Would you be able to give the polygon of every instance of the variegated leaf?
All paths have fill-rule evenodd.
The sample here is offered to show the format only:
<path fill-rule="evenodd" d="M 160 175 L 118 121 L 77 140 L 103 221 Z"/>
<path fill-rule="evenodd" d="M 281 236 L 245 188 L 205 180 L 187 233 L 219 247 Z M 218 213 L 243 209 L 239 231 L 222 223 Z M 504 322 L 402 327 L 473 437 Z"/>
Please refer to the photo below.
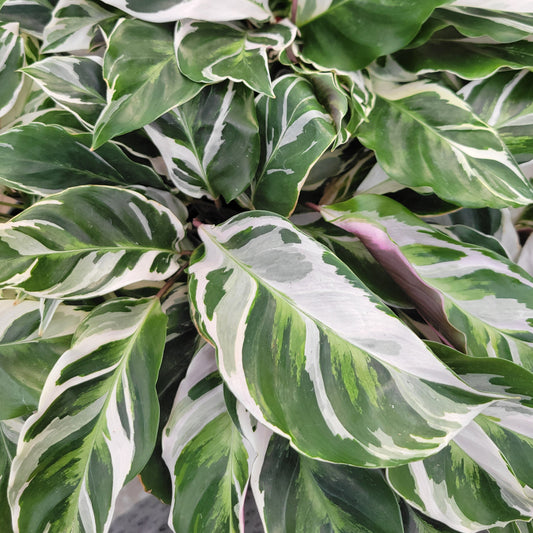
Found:
<path fill-rule="evenodd" d="M 117 495 L 120 488 L 140 471 L 151 454 L 156 438 L 159 410 L 155 387 L 165 339 L 166 319 L 156 299 L 114 299 L 95 308 L 78 328 L 71 349 L 64 353 L 50 373 L 42 393 L 38 410 L 25 422 L 11 471 L 9 497 L 15 530 L 26 533 L 59 532 L 63 533 L 108 532 Z"/>
<path fill-rule="evenodd" d="M 261 94 L 257 100 L 257 112 L 262 143 L 260 164 L 253 186 L 253 195 L 252 200 L 256 208 L 269 210 L 287 216 L 294 210 L 300 191 L 311 168 L 333 141 L 336 135 L 333 120 L 316 98 L 312 85 L 305 78 L 295 75 L 286 75 L 277 79 L 273 85 L 275 99 Z"/>
<path fill-rule="evenodd" d="M 455 5 L 447 6 L 435 10 L 432 17 L 452 25 L 464 35 L 474 38 L 487 36 L 499 42 L 514 42 L 528 37 L 533 31 L 533 6 L 530 13 L 503 12 L 483 8 L 485 4 L 477 8 L 467 7 L 460 7 Z"/>
<path fill-rule="evenodd" d="M 60 106 L 70 111 L 87 127 L 92 128 L 106 103 L 105 92 L 105 83 L 102 77 L 101 59 L 97 56 L 87 57 L 61 56 L 53 56 L 34 63 L 28 67 L 24 68 L 23 72 L 32 78 L 43 90 L 49 96 Z"/>
<path fill-rule="evenodd" d="M 433 72 L 446 71 L 453 73 L 463 78 L 473 80 L 486 77 L 503 67 L 517 69 L 533 67 L 533 42 L 523 41 L 508 43 L 479 42 L 459 39 L 455 40 L 441 39 L 435 37 L 420 47 L 398 51 L 393 56 L 395 62 L 405 71 L 420 75 Z"/>
<path fill-rule="evenodd" d="M 0 421 L 31 413 L 36 409 L 41 391 L 49 372 L 58 359 L 70 346 L 73 333 L 85 315 L 83 312 L 62 304 L 56 309 L 51 319 L 44 323 L 40 311 L 40 302 L 28 300 L 18 302 L 11 300 L 0 300 Z"/>
<path fill-rule="evenodd" d="M 221 194 L 228 203 L 234 199 L 249 186 L 259 163 L 259 133 L 252 90 L 231 81 L 207 87 L 194 99 L 172 110 L 153 123 L 144 128 L 160 152 L 168 170 L 169 177 L 180 191 L 190 196 L 198 198 L 205 196 L 216 199 Z"/>
<path fill-rule="evenodd" d="M 458 241 L 438 228 L 423 222 L 398 203 L 388 198 L 363 194 L 350 201 L 320 209 L 325 219 L 357 236 L 408 295 L 428 322 L 433 325 L 448 342 L 457 347 L 464 347 L 470 355 L 481 357 L 494 356 L 511 360 L 533 370 L 533 278 L 515 264 L 493 251 Z"/>
<path fill-rule="evenodd" d="M 385 83 L 374 84 L 379 95 L 369 118 L 359 129 L 358 136 L 365 145 L 376 151 L 377 159 L 387 174 L 393 179 L 410 187 L 429 186 L 440 197 L 455 204 L 470 207 L 502 207 L 526 205 L 533 201 L 533 188 L 523 175 L 515 161 L 495 131 L 478 118 L 464 101 L 447 89 L 439 85 L 422 82 L 415 82 L 399 86 Z"/>
<path fill-rule="evenodd" d="M 177 0 L 170 2 L 166 0 L 151 0 L 147 2 L 143 0 L 101 0 L 108 4 L 114 6 L 139 19 L 159 23 L 187 19 L 193 19 L 211 21 L 230 21 L 250 18 L 260 20 L 269 19 L 271 14 L 268 4 L 268 0 L 217 0 L 216 4 L 208 0 Z"/>
<path fill-rule="evenodd" d="M 136 193 L 122 189 L 97 185 L 75 187 L 40 201 L 6 223 L 0 225 L 0 287 L 18 287 L 35 296 L 71 299 L 101 295 L 133 283 L 146 280 L 164 280 L 178 270 L 177 242 L 183 238 L 184 230 L 180 221 L 166 208 Z"/>
<path fill-rule="evenodd" d="M 12 462 L 16 452 L 16 447 L 19 434 L 19 420 L 13 420 L 11 421 L 0 421 L 0 521 L 3 533 L 13 533 L 11 515 L 11 511 L 8 503 L 7 494 L 9 476 Z"/>
<path fill-rule="evenodd" d="M 402 507 L 403 527 L 403 533 L 457 533 L 457 531 L 451 529 L 439 522 L 433 520 L 423 515 L 408 505 L 402 500 L 401 509 Z M 478 533 L 488 533 L 486 530 Z"/>
<path fill-rule="evenodd" d="M 184 20 L 176 25 L 175 43 L 178 65 L 181 72 L 194 81 L 206 83 L 219 82 L 226 79 L 244 83 L 254 91 L 274 97 L 268 66 L 267 52 L 271 50 L 279 52 L 288 46 L 296 36 L 296 27 L 286 20 L 278 24 L 266 25 L 256 29 L 250 29 L 244 25 L 236 22 L 226 23 L 213 23 L 194 20 Z"/>
<path fill-rule="evenodd" d="M 533 469 L 529 461 L 524 459 L 533 453 L 532 409 L 510 401 L 500 401 L 489 407 L 470 424 L 458 434 L 446 448 L 430 458 L 389 470 L 386 476 L 394 489 L 414 507 L 460 532 L 473 533 L 487 527 L 502 527 L 513 520 L 529 520 L 533 515 Z"/>
<path fill-rule="evenodd" d="M 136 184 L 159 187 L 165 187 L 157 174 L 146 166 L 133 162 L 113 143 L 108 143 L 95 151 L 90 150 L 91 138 L 89 134 L 72 135 L 61 127 L 36 123 L 30 124 L 9 130 L 0 136 L 0 183 L 9 187 L 26 192 L 42 195 L 49 195 L 78 185 L 99 184 L 125 186 Z"/>
<path fill-rule="evenodd" d="M 477 414 L 488 398 L 479 397 L 440 362 L 407 327 L 402 324 L 355 276 L 338 258 L 282 218 L 269 213 L 253 212 L 236 216 L 220 226 L 202 226 L 198 229 L 205 246 L 192 257 L 190 269 L 190 297 L 195 310 L 195 320 L 202 333 L 216 346 L 220 371 L 230 390 L 257 419 L 291 440 L 292 444 L 304 454 L 329 461 L 368 467 L 399 464 L 434 453 Z"/>
<path fill-rule="evenodd" d="M 105 9 L 97 3 L 90 0 L 59 0 L 53 10 L 51 19 L 44 29 L 43 36 L 43 53 L 74 52 L 78 51 L 89 50 L 96 35 L 98 26 L 112 21 L 117 18 L 117 15 Z"/>
<path fill-rule="evenodd" d="M 444 0 L 420 0 L 415 3 L 405 0 L 383 0 L 377 3 L 360 0 L 300 0 L 297 4 L 297 12 L 296 23 L 299 28 L 303 41 L 302 54 L 306 60 L 327 68 L 334 68 L 346 71 L 357 71 L 378 57 L 396 51 L 408 43 L 416 34 L 421 25 L 430 15 L 434 8 L 447 2 Z"/>
<path fill-rule="evenodd" d="M 170 415 L 178 387 L 183 379 L 193 356 L 204 342 L 199 336 L 190 316 L 187 285 L 179 282 L 162 303 L 162 309 L 168 319 L 165 347 L 157 384 L 157 390 L 160 408 L 160 416 L 157 442 L 151 457 L 140 474 L 143 486 L 149 492 L 161 500 L 170 504 L 172 500 L 172 487 L 169 471 L 162 457 L 162 450 L 161 441 L 164 427 Z"/>
<path fill-rule="evenodd" d="M 522 70 L 518 72 L 506 71 L 497 73 L 486 80 L 477 80 L 466 85 L 459 93 L 480 117 L 497 130 L 499 135 L 519 162 L 524 162 L 533 159 L 533 73 L 527 70 Z"/>
<path fill-rule="evenodd" d="M 454 0 L 450 5 L 453 6 L 477 8 L 481 8 L 490 10 L 499 11 L 523 13 L 533 13 L 532 7 L 529 0 Z"/>
<path fill-rule="evenodd" d="M 176 532 L 193 531 L 197 530 L 237 532 L 242 531 L 244 498 L 249 476 L 249 462 L 251 458 L 238 428 L 234 425 L 225 405 L 223 384 L 217 369 L 214 349 L 206 344 L 194 357 L 178 390 L 173 408 L 163 434 L 163 457 L 171 473 L 173 493 L 170 524 Z"/>
<path fill-rule="evenodd" d="M 203 86 L 193 82 L 179 73 L 174 51 L 172 34 L 164 27 L 136 20 L 121 19 L 110 36 L 103 64 L 103 74 L 108 86 L 108 101 L 95 126 L 93 148 L 97 147 L 113 137 L 142 127 L 156 119 L 174 107 L 183 103 L 195 96 Z M 150 46 L 145 46 L 148 41 Z"/>
<path fill-rule="evenodd" d="M 0 18 L 2 21 L 19 23 L 21 28 L 24 32 L 41 39 L 44 28 L 51 18 L 52 6 L 47 0 L 6 0 L 2 5 Z"/>
<path fill-rule="evenodd" d="M 24 95 L 24 79 L 19 69 L 25 66 L 24 39 L 19 35 L 19 29 L 18 24 L 14 23 L 0 25 L 0 126 L 10 121 L 9 113 L 13 111 Z"/>
<path fill-rule="evenodd" d="M 266 533 L 285 533 L 318 531 L 390 533 L 403 531 L 401 515 L 397 500 L 380 471 L 333 464 L 314 460 L 300 455 L 290 447 L 289 442 L 275 434 L 263 454 L 258 457 L 253 467 L 258 475 L 252 477 L 252 486 Z"/>

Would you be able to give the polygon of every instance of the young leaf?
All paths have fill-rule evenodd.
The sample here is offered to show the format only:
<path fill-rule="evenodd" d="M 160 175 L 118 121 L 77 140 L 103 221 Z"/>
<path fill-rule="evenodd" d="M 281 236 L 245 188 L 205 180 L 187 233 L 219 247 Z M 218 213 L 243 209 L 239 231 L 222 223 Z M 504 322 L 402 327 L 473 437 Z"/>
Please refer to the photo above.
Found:
<path fill-rule="evenodd" d="M 170 2 L 166 0 L 152 0 L 148 3 L 144 0 L 101 0 L 108 4 L 114 6 L 139 19 L 157 23 L 188 19 L 186 18 L 218 22 L 251 18 L 259 20 L 264 20 L 270 18 L 271 14 L 268 4 L 268 0 L 217 0 L 216 5 L 206 0 L 179 0 Z"/>
<path fill-rule="evenodd" d="M 296 35 L 296 27 L 286 20 L 278 24 L 264 26 L 253 30 L 237 23 L 212 23 L 193 20 L 186 20 L 176 25 L 175 44 L 178 63 L 180 71 L 193 81 L 207 83 L 218 82 L 227 79 L 237 82 L 243 82 L 254 91 L 270 96 L 274 96 L 268 68 L 267 50 L 279 52 L 291 44 Z"/>
<path fill-rule="evenodd" d="M 294 75 L 286 75 L 277 79 L 273 85 L 275 99 L 260 94 L 257 100 L 257 112 L 262 143 L 260 165 L 253 186 L 253 202 L 256 208 L 269 210 L 287 216 L 294 210 L 301 188 L 311 168 L 337 136 L 332 119 L 316 98 L 311 84 L 302 77 Z"/>
<path fill-rule="evenodd" d="M 180 221 L 166 208 L 134 192 L 106 186 L 83 186 L 72 188 L 38 202 L 0 227 L 0 287 L 18 287 L 35 296 L 74 299 L 98 296 L 139 281 L 166 279 L 178 269 L 177 242 L 183 238 L 184 230 Z"/>
<path fill-rule="evenodd" d="M 444 0 L 420 0 L 414 4 L 407 0 L 383 0 L 377 3 L 364 0 L 329 0 L 317 2 L 316 0 L 302 0 L 297 3 L 298 8 L 296 20 L 303 42 L 302 55 L 305 60 L 329 69 L 334 68 L 346 71 L 356 71 L 366 66 L 378 57 L 395 51 L 403 47 L 414 37 L 424 21 L 429 17 L 434 8 L 447 2 Z"/>
<path fill-rule="evenodd" d="M 160 178 L 149 167 L 131 161 L 116 144 L 109 143 L 94 151 L 90 150 L 91 138 L 89 134 L 71 134 L 59 126 L 31 123 L 24 126 L 12 129 L 0 135 L 0 183 L 15 189 L 34 194 L 47 195 L 62 191 L 70 187 L 92 184 L 127 186 L 136 184 L 158 187 L 164 187 Z"/>
<path fill-rule="evenodd" d="M 106 103 L 105 94 L 105 83 L 102 77 L 102 69 L 100 57 L 53 56 L 34 63 L 22 71 L 36 81 L 46 94 L 52 98 L 58 105 L 70 111 L 87 127 L 92 128 Z"/>
<path fill-rule="evenodd" d="M 86 313 L 62 304 L 56 309 L 51 322 L 43 329 L 40 308 L 40 302 L 27 300 L 17 303 L 12 300 L 0 300 L 0 421 L 28 414 L 36 409 L 40 394 L 47 376 L 59 357 L 70 347 L 72 335 Z"/>
<path fill-rule="evenodd" d="M 278 435 L 274 435 L 263 455 L 258 457 L 252 468 L 259 474 L 252 477 L 252 487 L 266 532 L 287 533 L 310 531 L 333 531 L 387 533 L 403 531 L 399 507 L 395 495 L 385 481 L 380 471 L 333 464 L 314 460 L 298 454 L 290 447 L 289 442 Z"/>
<path fill-rule="evenodd" d="M 2 124 L 7 121 L 3 118 L 16 106 L 23 91 L 23 87 L 24 83 L 23 76 L 18 70 L 25 65 L 24 43 L 23 39 L 19 34 L 19 29 L 16 23 L 0 24 L 0 119 L 3 119 Z"/>
<path fill-rule="evenodd" d="M 533 366 L 532 348 L 533 344 L 533 279 L 517 265 L 490 250 L 467 244 L 452 238 L 437 228 L 423 222 L 398 203 L 388 198 L 370 195 L 362 195 L 350 201 L 322 208 L 321 212 L 325 219 L 359 237 L 374 256 L 410 297 L 426 320 L 433 325 L 448 342 L 462 348 L 466 343 L 466 350 L 471 355 L 481 357 L 494 356 L 511 360 L 531 370 Z"/>
<path fill-rule="evenodd" d="M 109 87 L 108 102 L 95 126 L 93 148 L 98 147 L 113 137 L 143 127 L 174 107 L 183 103 L 195 96 L 203 86 L 193 82 L 179 72 L 174 52 L 172 36 L 165 27 L 134 20 L 121 19 L 109 37 L 108 47 L 104 56 L 103 75 Z M 148 41 L 150 46 L 145 46 Z"/>
<path fill-rule="evenodd" d="M 206 248 L 193 256 L 190 268 L 190 297 L 195 310 L 195 320 L 202 333 L 216 346 L 220 372 L 231 391 L 257 419 L 291 440 L 293 446 L 306 455 L 329 461 L 368 467 L 399 464 L 434 453 L 477 414 L 488 398 L 479 397 L 443 365 L 334 255 L 279 216 L 260 212 L 253 212 L 234 217 L 218 227 L 202 226 L 198 230 Z"/>
<path fill-rule="evenodd" d="M 89 0 L 59 0 L 53 10 L 51 19 L 44 29 L 42 53 L 56 53 L 89 50 L 97 32 L 97 26 L 117 18 L 117 15 L 105 9 L 97 3 Z"/>
<path fill-rule="evenodd" d="M 250 184 L 259 163 L 259 140 L 257 119 L 255 113 L 253 94 L 249 89 L 233 82 L 228 82 L 207 87 L 194 99 L 172 110 L 144 129 L 159 150 L 167 167 L 169 176 L 179 190 L 190 196 L 200 198 L 205 195 L 211 198 L 217 198 L 221 194 L 228 203 L 235 198 Z"/>
<path fill-rule="evenodd" d="M 533 74 L 526 69 L 519 72 L 507 71 L 497 73 L 486 80 L 476 81 L 466 85 L 459 93 L 480 117 L 497 130 L 499 135 L 519 162 L 533 160 L 533 111 L 532 94 Z"/>
<path fill-rule="evenodd" d="M 165 339 L 166 319 L 156 299 L 115 299 L 99 306 L 92 311 L 77 330 L 72 348 L 63 354 L 49 375 L 42 393 L 38 411 L 28 419 L 24 425 L 10 477 L 9 499 L 15 528 L 26 533 L 49 531 L 108 531 L 117 495 L 124 483 L 134 477 L 142 468 L 152 452 L 156 436 L 159 412 L 155 386 Z"/>
<path fill-rule="evenodd" d="M 214 349 L 207 344 L 195 356 L 178 390 L 173 409 L 163 434 L 163 457 L 171 473 L 173 491 L 171 522 L 175 532 L 194 531 L 199 523 L 206 531 L 218 531 L 239 532 L 246 488 L 248 483 L 249 455 L 238 428 L 234 425 L 225 405 L 222 380 L 218 373 Z"/>
<path fill-rule="evenodd" d="M 494 131 L 478 118 L 464 102 L 450 91 L 438 85 L 420 82 L 397 86 L 378 84 L 379 95 L 368 121 L 360 126 L 358 136 L 363 144 L 375 151 L 380 164 L 391 178 L 410 187 L 430 186 L 439 197 L 456 204 L 469 207 L 502 207 L 526 205 L 533 201 L 533 189 L 504 145 Z"/>

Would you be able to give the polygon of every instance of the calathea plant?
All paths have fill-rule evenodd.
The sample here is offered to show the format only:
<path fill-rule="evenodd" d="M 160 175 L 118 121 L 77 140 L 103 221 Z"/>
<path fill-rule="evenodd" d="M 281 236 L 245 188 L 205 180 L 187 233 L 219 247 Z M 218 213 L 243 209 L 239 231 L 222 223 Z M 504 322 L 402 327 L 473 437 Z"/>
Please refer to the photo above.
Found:
<path fill-rule="evenodd" d="M 531 533 L 533 513 L 533 219 L 533 73 L 533 3 L 523 0 L 216 0 L 0 0 L 0 183 L 2 187 L 0 237 L 0 528 L 5 533 L 106 532 L 110 528 L 116 497 L 124 484 L 139 474 L 146 489 L 169 504 L 169 523 L 175 532 L 243 531 L 245 494 L 252 494 L 266 532 L 421 533 L 452 532 Z"/>

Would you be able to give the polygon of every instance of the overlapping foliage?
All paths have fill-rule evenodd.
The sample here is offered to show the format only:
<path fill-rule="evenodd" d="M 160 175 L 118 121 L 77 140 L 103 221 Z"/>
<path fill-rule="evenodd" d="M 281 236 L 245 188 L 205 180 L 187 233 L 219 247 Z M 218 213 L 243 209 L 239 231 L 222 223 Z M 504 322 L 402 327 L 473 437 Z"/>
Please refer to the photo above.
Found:
<path fill-rule="evenodd" d="M 119 490 L 138 474 L 147 490 L 169 504 L 169 525 L 176 531 L 245 531 L 244 509 L 254 501 L 266 532 L 421 533 L 533 533 L 533 177 L 533 5 L 527 0 L 150 0 L 0 0 L 0 531 L 7 533 L 102 533 L 109 530 Z"/>

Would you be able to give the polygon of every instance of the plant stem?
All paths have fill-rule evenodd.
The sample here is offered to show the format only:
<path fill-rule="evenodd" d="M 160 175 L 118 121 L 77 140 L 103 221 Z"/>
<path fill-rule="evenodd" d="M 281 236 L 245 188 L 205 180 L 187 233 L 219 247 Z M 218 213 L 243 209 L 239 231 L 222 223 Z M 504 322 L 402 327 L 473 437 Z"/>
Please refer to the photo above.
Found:
<path fill-rule="evenodd" d="M 296 23 L 297 9 L 298 4 L 298 0 L 292 0 L 291 5 L 291 18 L 290 16 L 291 22 Z"/>
<path fill-rule="evenodd" d="M 155 296 L 159 300 L 167 293 L 175 282 L 181 275 L 188 266 L 190 264 L 186 261 L 172 277 L 168 279 Z"/>

